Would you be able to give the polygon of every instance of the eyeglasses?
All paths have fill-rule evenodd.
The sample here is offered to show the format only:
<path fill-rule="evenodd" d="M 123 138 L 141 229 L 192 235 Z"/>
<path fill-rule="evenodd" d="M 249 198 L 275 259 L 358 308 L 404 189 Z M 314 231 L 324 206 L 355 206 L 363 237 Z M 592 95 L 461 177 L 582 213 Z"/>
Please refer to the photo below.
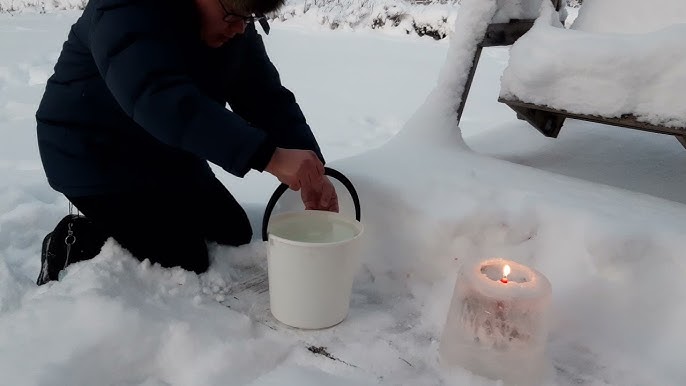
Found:
<path fill-rule="evenodd" d="M 234 13 L 229 11 L 221 0 L 218 1 L 223 10 L 225 15 L 224 14 L 223 20 L 228 23 L 235 23 L 241 21 L 247 24 L 255 23 L 257 21 L 261 21 L 266 19 L 266 16 L 262 15 L 254 15 L 256 14 L 246 16 Z"/>

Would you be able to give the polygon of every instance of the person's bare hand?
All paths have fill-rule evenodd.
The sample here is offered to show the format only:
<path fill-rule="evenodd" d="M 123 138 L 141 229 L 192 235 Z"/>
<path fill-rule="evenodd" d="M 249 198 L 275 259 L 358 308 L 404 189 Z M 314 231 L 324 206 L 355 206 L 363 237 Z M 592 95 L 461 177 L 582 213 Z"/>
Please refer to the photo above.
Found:
<path fill-rule="evenodd" d="M 277 177 L 279 181 L 287 185 L 293 190 L 298 191 L 301 187 L 318 186 L 322 186 L 324 174 L 324 167 L 322 162 L 312 150 L 305 150 L 276 148 L 272 157 L 265 170 Z"/>
<path fill-rule="evenodd" d="M 335 189 L 329 178 L 325 176 L 322 180 L 322 184 L 318 186 L 316 185 L 303 185 L 301 189 L 301 197 L 306 210 L 321 210 L 335 212 L 339 211 L 338 197 Z"/>

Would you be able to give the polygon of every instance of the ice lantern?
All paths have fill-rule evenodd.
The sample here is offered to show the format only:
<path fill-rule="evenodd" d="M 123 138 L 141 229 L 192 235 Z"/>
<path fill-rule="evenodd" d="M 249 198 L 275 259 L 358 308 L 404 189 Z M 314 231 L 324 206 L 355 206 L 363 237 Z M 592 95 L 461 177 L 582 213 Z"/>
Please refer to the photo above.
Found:
<path fill-rule="evenodd" d="M 540 272 L 515 262 L 502 259 L 491 259 L 465 265 L 459 270 L 450 307 L 440 343 L 440 355 L 442 364 L 448 366 L 459 366 L 485 377 L 502 381 L 507 385 L 533 385 L 541 383 L 545 376 L 546 370 L 545 350 L 548 333 L 548 311 L 551 300 L 551 284 Z"/>

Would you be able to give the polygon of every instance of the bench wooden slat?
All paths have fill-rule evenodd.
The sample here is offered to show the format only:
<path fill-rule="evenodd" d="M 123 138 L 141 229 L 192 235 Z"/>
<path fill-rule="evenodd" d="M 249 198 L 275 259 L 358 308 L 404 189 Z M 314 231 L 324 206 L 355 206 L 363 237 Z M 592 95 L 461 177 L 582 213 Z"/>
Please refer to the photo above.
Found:
<path fill-rule="evenodd" d="M 546 136 L 554 138 L 558 136 L 565 119 L 570 118 L 603 124 L 629 128 L 643 131 L 671 135 L 675 136 L 686 149 L 686 127 L 680 127 L 660 126 L 637 120 L 637 116 L 631 115 L 624 115 L 620 117 L 607 117 L 594 115 L 574 113 L 564 110 L 552 108 L 548 106 L 532 104 L 515 99 L 511 99 L 499 98 L 498 101 L 507 105 L 517 113 L 518 118 L 525 120 Z"/>

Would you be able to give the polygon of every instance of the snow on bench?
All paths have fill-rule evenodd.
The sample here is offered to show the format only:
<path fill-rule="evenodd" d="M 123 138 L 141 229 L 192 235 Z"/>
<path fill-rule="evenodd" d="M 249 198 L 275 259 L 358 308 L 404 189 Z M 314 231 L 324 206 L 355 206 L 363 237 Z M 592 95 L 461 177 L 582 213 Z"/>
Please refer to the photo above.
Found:
<path fill-rule="evenodd" d="M 649 5 L 636 1 L 618 0 L 595 0 L 581 7 L 579 15 L 571 29 L 564 29 L 559 20 L 559 16 L 550 4 L 543 6 L 541 14 L 532 28 L 513 44 L 509 63 L 502 77 L 499 101 L 505 103 L 545 135 L 551 137 L 557 136 L 566 117 L 659 133 L 674 135 L 686 148 L 686 104 L 681 96 L 680 88 L 686 84 L 686 10 L 686 3 L 681 0 L 652 0 Z"/>

